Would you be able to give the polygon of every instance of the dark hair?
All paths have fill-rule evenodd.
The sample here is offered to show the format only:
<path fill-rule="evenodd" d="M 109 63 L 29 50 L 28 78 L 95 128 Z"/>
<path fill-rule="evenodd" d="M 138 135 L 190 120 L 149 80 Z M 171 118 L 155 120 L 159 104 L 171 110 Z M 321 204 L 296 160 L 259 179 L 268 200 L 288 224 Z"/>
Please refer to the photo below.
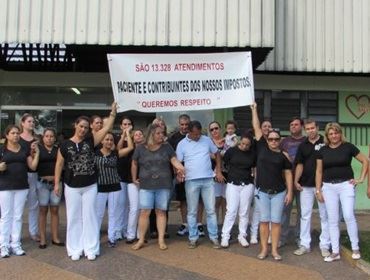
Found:
<path fill-rule="evenodd" d="M 185 119 L 190 121 L 190 116 L 186 114 L 181 114 L 180 116 L 179 114 L 178 120 Z"/>
<path fill-rule="evenodd" d="M 120 124 L 122 124 L 123 120 L 127 119 L 128 120 L 131 122 L 132 127 L 134 127 L 134 123 L 132 119 L 130 117 L 126 116 L 122 116 L 121 121 L 120 119 Z"/>
<path fill-rule="evenodd" d="M 20 127 L 14 124 L 11 124 L 7 126 L 4 131 L 5 142 L 4 143 L 4 147 L 7 147 L 7 139 L 6 137 L 12 129 L 16 128 L 19 132 L 21 131 Z"/>
<path fill-rule="evenodd" d="M 229 125 L 233 125 L 236 130 L 237 128 L 237 123 L 233 120 L 228 120 L 225 124 L 225 128 Z"/>
<path fill-rule="evenodd" d="M 90 117 L 89 123 L 92 124 L 93 124 L 94 121 L 98 118 L 100 118 L 102 121 L 102 118 L 98 115 L 94 115 Z"/>
<path fill-rule="evenodd" d="M 54 128 L 50 128 L 48 127 L 44 129 L 42 136 L 40 139 L 40 141 L 44 146 L 43 138 L 47 131 L 51 131 L 52 132 L 55 139 L 55 143 L 57 140 L 57 134 Z"/>
<path fill-rule="evenodd" d="M 80 116 L 75 120 L 74 124 L 78 124 L 82 121 L 85 121 L 89 123 L 90 125 L 90 121 L 89 117 L 85 116 Z"/>
<path fill-rule="evenodd" d="M 296 120 L 298 120 L 302 126 L 304 125 L 304 121 L 299 117 L 297 116 L 295 116 L 291 118 L 289 122 L 289 124 Z"/>
<path fill-rule="evenodd" d="M 305 119 L 304 121 L 304 125 L 314 123 L 317 127 L 318 125 L 314 119 Z"/>
<path fill-rule="evenodd" d="M 240 138 L 241 141 L 243 138 L 245 138 L 249 139 L 252 144 L 253 142 L 253 135 L 248 131 L 244 131 L 246 132 L 243 132 Z"/>
<path fill-rule="evenodd" d="M 195 128 L 199 130 L 202 130 L 202 126 L 200 122 L 196 120 L 191 121 L 189 122 L 189 126 L 188 127 L 189 131 L 192 131 L 194 127 Z"/>

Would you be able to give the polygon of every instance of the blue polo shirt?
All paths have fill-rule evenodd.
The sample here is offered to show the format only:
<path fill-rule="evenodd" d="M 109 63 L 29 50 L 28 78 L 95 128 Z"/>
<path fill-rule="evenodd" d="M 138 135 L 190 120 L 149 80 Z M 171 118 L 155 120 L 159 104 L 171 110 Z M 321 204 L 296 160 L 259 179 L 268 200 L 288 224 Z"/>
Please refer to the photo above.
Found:
<path fill-rule="evenodd" d="M 186 176 L 185 180 L 201 179 L 206 178 L 210 178 L 214 177 L 214 173 L 212 169 L 210 154 L 217 153 L 218 149 L 209 137 L 202 135 L 198 141 L 191 140 L 187 135 L 184 139 L 180 141 L 177 147 L 176 151 L 177 157 L 180 162 L 184 162 Z"/>

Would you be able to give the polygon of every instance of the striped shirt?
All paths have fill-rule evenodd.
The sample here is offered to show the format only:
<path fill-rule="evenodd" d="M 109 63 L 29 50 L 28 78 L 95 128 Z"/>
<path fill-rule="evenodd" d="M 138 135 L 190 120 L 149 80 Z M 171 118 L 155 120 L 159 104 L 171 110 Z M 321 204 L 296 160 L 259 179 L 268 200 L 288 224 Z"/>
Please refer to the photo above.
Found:
<path fill-rule="evenodd" d="M 117 168 L 118 155 L 118 151 L 113 151 L 108 155 L 103 155 L 100 150 L 96 150 L 95 161 L 96 167 L 98 174 L 98 192 L 111 192 L 120 190 L 120 179 Z"/>

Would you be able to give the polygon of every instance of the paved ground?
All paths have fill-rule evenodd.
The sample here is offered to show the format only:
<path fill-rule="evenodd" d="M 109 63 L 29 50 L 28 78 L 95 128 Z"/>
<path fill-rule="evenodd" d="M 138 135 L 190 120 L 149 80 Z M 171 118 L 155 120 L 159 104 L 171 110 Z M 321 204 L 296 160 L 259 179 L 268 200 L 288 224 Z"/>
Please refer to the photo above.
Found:
<path fill-rule="evenodd" d="M 43 250 L 38 249 L 37 244 L 27 239 L 27 223 L 24 224 L 23 245 L 28 255 L 21 257 L 13 257 L 0 260 L 1 279 L 125 279 L 129 280 L 152 279 L 195 279 L 272 279 L 353 279 L 360 280 L 370 278 L 358 269 L 353 267 L 344 260 L 329 264 L 323 262 L 317 246 L 317 231 L 314 232 L 314 245 L 312 253 L 299 257 L 292 254 L 295 248 L 293 244 L 281 248 L 281 253 L 284 259 L 282 262 L 273 261 L 272 258 L 263 261 L 257 260 L 258 246 L 252 246 L 246 249 L 241 247 L 234 241 L 227 250 L 213 250 L 207 238 L 202 239 L 199 247 L 194 250 L 187 249 L 187 238 L 175 236 L 176 226 L 179 221 L 179 212 L 175 210 L 170 212 L 170 225 L 169 230 L 171 237 L 168 241 L 169 249 L 165 251 L 160 251 L 155 240 L 150 240 L 147 246 L 138 251 L 133 251 L 122 241 L 117 248 L 107 248 L 106 243 L 106 235 L 102 237 L 101 255 L 96 261 L 92 262 L 83 259 L 77 262 L 72 262 L 67 256 L 65 249 L 50 245 L 47 249 Z M 361 230 L 370 230 L 369 213 L 358 213 L 358 218 Z M 64 239 L 65 225 L 64 206 L 61 210 L 61 232 Z M 318 229 L 317 213 L 313 221 L 314 228 Z"/>

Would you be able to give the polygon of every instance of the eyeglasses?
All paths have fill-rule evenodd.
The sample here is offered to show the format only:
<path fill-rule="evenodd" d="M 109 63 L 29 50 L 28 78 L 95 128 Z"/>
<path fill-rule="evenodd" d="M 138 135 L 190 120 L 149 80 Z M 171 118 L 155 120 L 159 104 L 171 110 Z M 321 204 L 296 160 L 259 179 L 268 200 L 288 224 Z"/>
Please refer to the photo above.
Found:
<path fill-rule="evenodd" d="M 213 128 L 208 129 L 211 131 L 209 132 L 213 132 L 215 129 L 216 131 L 219 130 L 219 127 L 215 127 Z"/>
<path fill-rule="evenodd" d="M 267 140 L 270 142 L 274 141 L 277 142 L 281 139 L 279 138 L 268 138 Z"/>

